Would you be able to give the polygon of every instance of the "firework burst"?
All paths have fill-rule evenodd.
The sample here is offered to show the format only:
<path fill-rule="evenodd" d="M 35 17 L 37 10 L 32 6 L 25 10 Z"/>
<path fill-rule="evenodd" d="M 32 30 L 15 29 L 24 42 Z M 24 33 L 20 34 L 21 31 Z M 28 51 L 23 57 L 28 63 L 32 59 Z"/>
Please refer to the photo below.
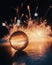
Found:
<path fill-rule="evenodd" d="M 32 19 L 31 16 L 30 10 L 30 6 L 28 4 L 27 9 L 29 13 L 29 19 L 27 15 L 25 15 L 27 19 L 28 20 L 23 21 L 26 23 L 28 23 L 27 26 L 28 27 L 21 25 L 20 21 L 21 23 L 21 19 L 24 15 L 23 13 L 19 20 L 18 19 L 16 24 L 13 23 L 13 28 L 10 28 L 6 26 L 8 29 L 10 33 L 10 35 L 5 38 L 8 38 L 8 41 L 10 37 L 14 32 L 18 31 L 22 31 L 28 36 L 29 44 L 27 48 L 24 50 L 35 49 L 33 50 L 37 52 L 36 53 L 38 53 L 43 54 L 47 48 L 51 45 L 52 41 L 52 30 L 51 26 L 47 25 L 47 20 L 45 23 L 45 20 L 38 19 L 40 20 L 36 19 Z M 18 10 L 17 8 L 16 10 Z M 15 19 L 16 21 L 16 18 Z M 40 22 L 39 23 L 39 21 L 40 21 Z M 3 23 L 3 25 L 4 25 L 4 24 Z M 26 27 L 26 28 L 25 29 L 25 27 Z M 39 51 L 37 51 L 37 50 L 38 50 Z"/>

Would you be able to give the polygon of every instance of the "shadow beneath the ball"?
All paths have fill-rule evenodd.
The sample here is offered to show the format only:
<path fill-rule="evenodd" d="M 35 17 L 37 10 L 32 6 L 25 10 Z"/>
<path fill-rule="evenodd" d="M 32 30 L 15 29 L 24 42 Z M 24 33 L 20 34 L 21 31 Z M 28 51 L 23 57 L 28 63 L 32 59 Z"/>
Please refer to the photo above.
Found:
<path fill-rule="evenodd" d="M 19 64 L 20 65 L 24 63 L 24 65 L 32 65 L 32 63 L 31 59 L 27 54 L 27 53 L 23 51 L 19 51 L 17 52 L 16 52 L 13 58 L 13 62 L 17 62 L 18 64 L 17 65 Z"/>

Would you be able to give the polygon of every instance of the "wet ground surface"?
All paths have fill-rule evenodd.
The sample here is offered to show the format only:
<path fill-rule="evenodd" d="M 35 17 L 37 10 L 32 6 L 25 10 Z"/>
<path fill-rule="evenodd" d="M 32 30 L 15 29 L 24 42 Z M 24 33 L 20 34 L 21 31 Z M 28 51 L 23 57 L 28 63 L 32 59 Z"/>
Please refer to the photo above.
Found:
<path fill-rule="evenodd" d="M 11 55 L 11 50 L 9 45 L 0 45 L 0 65 L 52 65 L 52 46 L 50 46 L 47 50 L 47 51 L 44 55 L 40 56 L 42 55 L 36 55 L 35 50 L 31 49 L 33 50 L 23 51 L 19 51 L 15 53 L 13 57 Z"/>

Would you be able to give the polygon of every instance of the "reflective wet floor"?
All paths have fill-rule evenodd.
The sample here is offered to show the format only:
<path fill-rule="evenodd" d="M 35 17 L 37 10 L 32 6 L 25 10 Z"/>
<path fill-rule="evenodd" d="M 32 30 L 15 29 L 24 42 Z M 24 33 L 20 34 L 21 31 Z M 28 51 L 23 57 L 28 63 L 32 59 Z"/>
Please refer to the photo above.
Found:
<path fill-rule="evenodd" d="M 10 46 L 0 45 L 0 65 L 52 65 L 52 46 L 49 47 L 45 53 L 46 54 L 41 55 L 35 52 L 36 51 L 32 49 L 32 50 L 23 51 L 19 51 L 15 53 L 13 57 L 11 56 L 10 52 L 11 52 L 10 48 Z M 9 51 L 9 50 L 10 50 L 10 51 Z"/>

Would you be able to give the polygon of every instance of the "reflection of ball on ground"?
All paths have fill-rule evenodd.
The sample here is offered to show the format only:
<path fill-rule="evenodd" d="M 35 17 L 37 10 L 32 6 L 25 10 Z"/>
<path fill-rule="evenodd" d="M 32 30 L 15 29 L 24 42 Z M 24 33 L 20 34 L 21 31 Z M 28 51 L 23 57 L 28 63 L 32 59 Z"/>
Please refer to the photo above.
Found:
<path fill-rule="evenodd" d="M 14 32 L 11 36 L 10 39 L 10 43 L 13 48 L 17 50 L 21 50 L 25 48 L 26 48 L 26 47 L 28 44 L 28 37 L 27 36 L 24 32 L 20 31 L 16 31 L 18 32 Z"/>

